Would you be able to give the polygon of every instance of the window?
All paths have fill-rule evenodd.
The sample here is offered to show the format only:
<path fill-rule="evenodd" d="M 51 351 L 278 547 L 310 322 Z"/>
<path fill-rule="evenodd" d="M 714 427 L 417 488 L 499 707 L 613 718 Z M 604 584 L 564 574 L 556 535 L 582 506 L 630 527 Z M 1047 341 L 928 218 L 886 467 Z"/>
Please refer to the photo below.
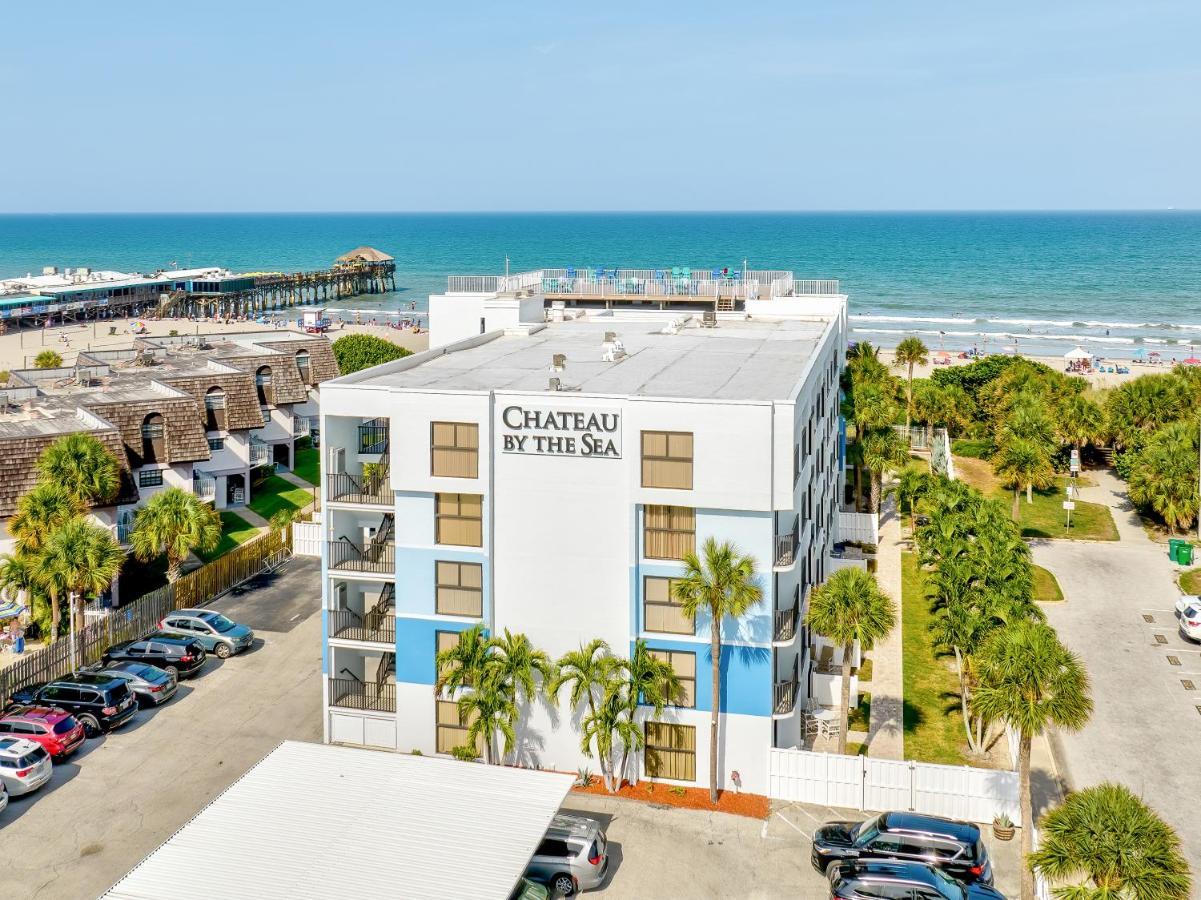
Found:
<path fill-rule="evenodd" d="M 436 529 L 435 542 L 440 544 L 482 547 L 482 495 L 471 494 L 439 493 L 435 495 L 435 520 Z"/>
<path fill-rule="evenodd" d="M 311 384 L 311 361 L 309 352 L 305 350 L 296 351 L 295 358 L 295 362 L 298 369 L 301 380 L 306 384 Z"/>
<path fill-rule="evenodd" d="M 683 559 L 689 553 L 695 551 L 695 510 L 687 507 L 649 505 L 645 507 L 644 538 L 644 555 L 649 558 L 664 559 Z"/>
<path fill-rule="evenodd" d="M 273 403 L 273 380 L 272 371 L 270 366 L 262 366 L 257 370 L 255 380 L 260 405 L 265 405 Z"/>
<path fill-rule="evenodd" d="M 213 438 L 211 437 L 207 439 L 210 451 L 219 451 L 224 449 L 225 445 L 225 438 Z"/>
<path fill-rule="evenodd" d="M 457 702 L 453 701 L 437 700 L 436 705 L 436 753 L 450 754 L 455 747 L 462 746 L 468 743 L 468 729 L 471 721 L 461 714 Z M 483 744 L 481 739 L 476 746 L 482 755 Z"/>
<path fill-rule="evenodd" d="M 659 488 L 691 490 L 693 485 L 693 433 L 644 431 L 641 435 L 642 469 L 642 486 L 646 488 Z"/>
<path fill-rule="evenodd" d="M 144 462 L 156 462 L 164 453 L 165 448 L 164 441 L 164 421 L 162 415 L 153 413 L 145 417 L 141 426 L 142 450 L 142 458 Z"/>
<path fill-rule="evenodd" d="M 694 622 L 682 613 L 680 604 L 675 598 L 672 591 L 676 579 L 663 577 L 645 576 L 643 588 L 643 622 L 644 630 L 649 631 L 682 634 L 695 634 Z"/>
<path fill-rule="evenodd" d="M 260 409 L 263 425 L 269 424 L 271 419 L 270 407 L 261 404 Z"/>
<path fill-rule="evenodd" d="M 570 858 L 574 855 L 567 842 L 564 839 L 544 837 L 535 851 L 535 856 L 548 857 L 564 859 Z"/>
<path fill-rule="evenodd" d="M 226 394 L 220 387 L 212 387 L 207 392 L 205 396 L 206 424 L 207 430 L 226 430 Z"/>
<path fill-rule="evenodd" d="M 682 695 L 671 705 L 688 708 L 695 708 L 696 668 L 696 656 L 695 652 L 662 650 L 650 649 L 651 657 L 670 663 L 680 681 L 682 689 Z"/>
<path fill-rule="evenodd" d="M 461 639 L 461 632 L 455 631 L 435 631 L 435 667 L 437 668 L 436 660 L 438 656 L 445 652 L 454 648 L 458 645 Z M 464 685 L 470 685 L 470 680 L 465 680 Z M 437 674 L 441 675 L 440 670 Z"/>
<path fill-rule="evenodd" d="M 452 615 L 478 618 L 482 616 L 482 565 L 478 563 L 468 563 L 448 561 L 435 561 L 436 598 L 436 613 L 443 615 Z"/>
<path fill-rule="evenodd" d="M 478 425 L 474 423 L 431 422 L 431 476 L 447 477 L 476 478 L 478 473 Z"/>
<path fill-rule="evenodd" d="M 159 486 L 163 484 L 163 469 L 144 469 L 139 472 L 139 487 L 148 487 Z"/>
<path fill-rule="evenodd" d="M 684 781 L 695 781 L 695 727 L 658 722 L 645 722 L 645 769 L 648 777 Z"/>

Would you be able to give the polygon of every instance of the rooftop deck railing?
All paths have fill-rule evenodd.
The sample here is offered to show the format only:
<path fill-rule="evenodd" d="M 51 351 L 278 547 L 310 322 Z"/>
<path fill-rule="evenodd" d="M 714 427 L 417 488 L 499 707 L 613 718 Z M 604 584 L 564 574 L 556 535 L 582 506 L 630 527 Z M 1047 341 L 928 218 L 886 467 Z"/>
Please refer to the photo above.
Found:
<path fill-rule="evenodd" d="M 826 279 L 798 279 L 788 270 L 768 270 L 716 269 L 697 266 L 655 269 L 590 267 L 546 268 L 508 275 L 448 275 L 447 290 L 451 293 L 490 293 L 540 289 L 543 293 L 570 296 L 582 295 L 668 297 L 731 297 L 754 300 L 761 297 L 818 296 L 839 293 L 839 281 Z"/>

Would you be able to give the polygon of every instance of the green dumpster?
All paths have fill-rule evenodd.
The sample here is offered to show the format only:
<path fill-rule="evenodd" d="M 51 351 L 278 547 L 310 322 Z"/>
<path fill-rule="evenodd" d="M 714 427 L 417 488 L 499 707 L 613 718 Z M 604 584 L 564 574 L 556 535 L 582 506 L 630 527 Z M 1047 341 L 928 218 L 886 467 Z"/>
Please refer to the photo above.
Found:
<path fill-rule="evenodd" d="M 1178 556 L 1179 546 L 1185 542 L 1181 539 L 1171 538 L 1173 539 L 1169 539 L 1169 559 L 1173 562 L 1179 562 Z"/>
<path fill-rule="evenodd" d="M 1193 565 L 1193 552 L 1194 548 L 1192 544 L 1186 541 L 1181 541 L 1177 548 L 1177 560 L 1180 565 L 1189 566 Z"/>

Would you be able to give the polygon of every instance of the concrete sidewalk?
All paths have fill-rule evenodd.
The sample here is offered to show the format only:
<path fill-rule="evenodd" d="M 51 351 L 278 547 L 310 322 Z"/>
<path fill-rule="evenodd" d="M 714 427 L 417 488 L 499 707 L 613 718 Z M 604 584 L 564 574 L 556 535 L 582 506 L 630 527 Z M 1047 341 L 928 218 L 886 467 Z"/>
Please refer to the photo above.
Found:
<path fill-rule="evenodd" d="M 907 546 L 902 537 L 901 520 L 894 495 L 883 500 L 877 555 L 877 580 L 880 587 L 895 602 L 897 610 L 897 624 L 889 635 L 875 646 L 871 653 L 873 664 L 871 684 L 871 706 L 868 739 L 868 756 L 899 760 L 904 758 L 903 723 L 903 655 L 901 617 L 902 584 L 901 553 Z"/>

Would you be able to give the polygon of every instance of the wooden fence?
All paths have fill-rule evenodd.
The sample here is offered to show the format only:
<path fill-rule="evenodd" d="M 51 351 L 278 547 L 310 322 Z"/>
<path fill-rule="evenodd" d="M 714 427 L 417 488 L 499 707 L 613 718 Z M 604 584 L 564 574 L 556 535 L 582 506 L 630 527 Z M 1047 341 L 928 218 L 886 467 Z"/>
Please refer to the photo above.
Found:
<path fill-rule="evenodd" d="M 153 591 L 88 625 L 74 636 L 77 666 L 88 665 L 99 661 L 107 648 L 118 642 L 137 639 L 155 630 L 163 617 L 172 610 L 199 606 L 212 600 L 244 581 L 258 574 L 290 551 L 290 528 L 281 534 L 270 530 L 213 561 L 180 577 L 176 582 Z M 71 638 L 62 638 L 46 647 L 30 653 L 18 662 L 0 670 L 0 707 L 7 703 L 13 691 L 27 684 L 47 681 L 71 673 Z"/>

